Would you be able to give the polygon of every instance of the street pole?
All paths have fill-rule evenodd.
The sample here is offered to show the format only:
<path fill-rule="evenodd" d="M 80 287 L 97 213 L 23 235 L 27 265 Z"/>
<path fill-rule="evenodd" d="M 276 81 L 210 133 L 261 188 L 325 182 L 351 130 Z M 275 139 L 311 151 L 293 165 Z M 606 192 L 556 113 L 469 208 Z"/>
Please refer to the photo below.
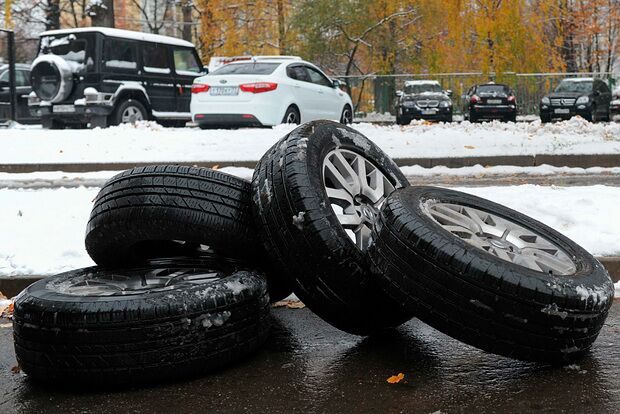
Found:
<path fill-rule="evenodd" d="M 7 33 L 7 43 L 9 66 L 9 89 L 10 109 L 9 120 L 16 121 L 17 96 L 16 87 L 15 53 L 15 44 L 14 31 L 5 29 L 0 29 L 2 31 Z"/>

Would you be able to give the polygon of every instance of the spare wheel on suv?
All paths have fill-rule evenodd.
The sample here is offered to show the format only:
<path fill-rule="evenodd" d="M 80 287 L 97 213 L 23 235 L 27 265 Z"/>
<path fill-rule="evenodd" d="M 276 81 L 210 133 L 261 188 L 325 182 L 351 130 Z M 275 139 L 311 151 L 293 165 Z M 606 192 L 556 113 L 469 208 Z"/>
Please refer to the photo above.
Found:
<path fill-rule="evenodd" d="M 73 86 L 73 71 L 70 65 L 66 60 L 59 56 L 51 54 L 44 54 L 36 58 L 32 65 L 31 72 L 31 81 L 32 89 L 41 100 L 54 103 L 61 102 L 69 96 Z"/>

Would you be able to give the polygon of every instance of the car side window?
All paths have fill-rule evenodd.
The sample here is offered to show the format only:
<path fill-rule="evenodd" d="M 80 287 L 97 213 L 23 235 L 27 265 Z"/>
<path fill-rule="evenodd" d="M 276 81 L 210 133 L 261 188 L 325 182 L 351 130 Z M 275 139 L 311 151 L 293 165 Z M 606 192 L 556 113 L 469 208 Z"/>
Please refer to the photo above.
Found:
<path fill-rule="evenodd" d="M 321 73 L 313 68 L 309 67 L 305 67 L 306 71 L 307 71 L 312 83 L 317 84 L 323 86 L 330 87 L 332 86 L 332 82 L 325 76 Z"/>
<path fill-rule="evenodd" d="M 165 45 L 154 43 L 144 43 L 142 46 L 142 61 L 144 72 L 170 74 L 169 50 Z"/>
<path fill-rule="evenodd" d="M 192 49 L 185 49 L 175 48 L 173 51 L 175 70 L 176 73 L 182 75 L 199 75 L 202 70 L 202 67 Z"/>
<path fill-rule="evenodd" d="M 294 66 L 289 66 L 287 69 L 287 74 L 290 78 L 301 81 L 306 82 L 312 82 L 307 72 L 305 67 L 298 65 Z"/>
<path fill-rule="evenodd" d="M 20 70 L 16 71 L 16 86 L 19 87 L 29 86 L 30 84 L 29 80 L 30 76 L 29 72 L 27 71 Z"/>
<path fill-rule="evenodd" d="M 104 66 L 109 70 L 115 72 L 135 72 L 137 69 L 137 51 L 136 42 L 118 39 L 107 38 L 105 42 L 103 58 L 104 60 Z"/>
<path fill-rule="evenodd" d="M 8 70 L 3 72 L 0 75 L 0 81 L 3 81 L 8 82 L 9 80 L 9 72 Z"/>

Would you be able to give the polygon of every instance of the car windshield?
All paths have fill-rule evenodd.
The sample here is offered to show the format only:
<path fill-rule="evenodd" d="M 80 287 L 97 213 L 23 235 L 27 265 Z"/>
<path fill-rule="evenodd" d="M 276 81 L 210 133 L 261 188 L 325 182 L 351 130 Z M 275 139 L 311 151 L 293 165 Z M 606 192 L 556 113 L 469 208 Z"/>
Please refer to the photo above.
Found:
<path fill-rule="evenodd" d="M 404 92 L 407 94 L 420 94 L 426 92 L 440 92 L 443 90 L 439 84 L 431 83 L 422 83 L 420 84 L 414 84 L 406 85 Z"/>
<path fill-rule="evenodd" d="M 578 81 L 564 80 L 559 84 L 555 90 L 555 92 L 592 92 L 593 81 Z"/>
<path fill-rule="evenodd" d="M 507 86 L 503 85 L 497 85 L 491 84 L 493 85 L 481 85 L 477 87 L 477 93 L 488 94 L 494 94 L 492 93 L 500 94 L 502 93 L 507 94 L 509 93 L 509 89 Z"/>
<path fill-rule="evenodd" d="M 94 67 L 94 63 L 89 51 L 87 39 L 83 38 L 78 38 L 73 34 L 58 36 L 45 36 L 41 38 L 40 51 L 41 54 L 52 54 L 62 57 L 71 67 L 75 73 L 83 72 Z"/>
<path fill-rule="evenodd" d="M 250 62 L 246 63 L 236 63 L 228 64 L 212 72 L 212 75 L 268 75 L 274 72 L 274 70 L 282 63 L 265 63 Z"/>

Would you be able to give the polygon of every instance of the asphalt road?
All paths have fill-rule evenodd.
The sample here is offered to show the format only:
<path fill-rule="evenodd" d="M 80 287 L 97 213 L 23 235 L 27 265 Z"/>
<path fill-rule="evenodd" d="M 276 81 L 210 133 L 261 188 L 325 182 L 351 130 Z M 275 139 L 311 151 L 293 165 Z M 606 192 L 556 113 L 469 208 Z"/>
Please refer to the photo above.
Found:
<path fill-rule="evenodd" d="M 270 340 L 258 354 L 231 367 L 196 379 L 152 387 L 113 391 L 97 390 L 74 390 L 56 387 L 52 388 L 31 383 L 25 375 L 12 373 L 11 369 L 15 364 L 10 327 L 4 319 L 0 332 L 0 413 L 193 413 L 202 412 L 225 413 L 347 413 L 352 412 L 411 413 L 564 412 L 610 413 L 620 411 L 620 301 L 616 300 L 600 336 L 589 355 L 573 366 L 555 367 L 517 361 L 488 354 L 453 340 L 415 320 L 382 337 L 364 338 L 348 335 L 328 326 L 306 309 L 274 309 L 274 327 Z M 385 379 L 400 372 L 406 376 L 399 384 L 388 384 Z"/>

